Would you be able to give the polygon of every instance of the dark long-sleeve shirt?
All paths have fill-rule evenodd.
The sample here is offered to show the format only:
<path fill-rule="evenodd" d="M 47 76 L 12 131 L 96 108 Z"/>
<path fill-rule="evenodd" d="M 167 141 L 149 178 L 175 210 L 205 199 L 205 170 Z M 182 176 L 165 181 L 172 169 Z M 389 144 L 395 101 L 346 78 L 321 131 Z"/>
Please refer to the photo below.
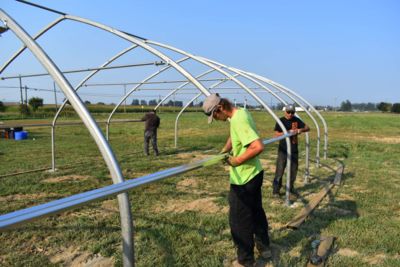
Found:
<path fill-rule="evenodd" d="M 156 131 L 160 124 L 160 118 L 153 112 L 148 112 L 150 113 L 146 113 L 144 117 L 140 120 L 145 121 L 145 131 Z"/>

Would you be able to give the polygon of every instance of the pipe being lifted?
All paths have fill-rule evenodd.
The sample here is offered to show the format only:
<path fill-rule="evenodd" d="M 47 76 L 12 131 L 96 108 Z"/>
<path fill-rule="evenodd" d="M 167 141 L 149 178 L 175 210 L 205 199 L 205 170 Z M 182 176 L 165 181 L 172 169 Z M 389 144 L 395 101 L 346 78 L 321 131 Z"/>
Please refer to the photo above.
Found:
<path fill-rule="evenodd" d="M 16 226 L 21 225 L 39 218 L 55 214 L 84 205 L 88 203 L 126 192 L 136 187 L 190 171 L 209 166 L 219 163 L 229 155 L 225 153 L 198 161 L 164 170 L 151 174 L 132 179 L 119 183 L 67 197 L 36 206 L 16 211 L 6 214 L 0 216 L 0 232 Z M 263 140 L 264 145 L 270 144 L 290 136 L 294 134 L 288 134 L 277 137 Z"/>
<path fill-rule="evenodd" d="M 114 183 L 122 182 L 124 180 L 116 158 L 108 143 L 105 139 L 100 129 L 74 90 L 69 82 L 50 58 L 38 44 L 31 37 L 23 28 L 1 9 L 0 10 L 0 19 L 3 21 L 7 21 L 7 25 L 35 56 L 42 65 L 50 74 L 59 87 L 64 93 L 86 126 L 97 145 L 109 170 Z M 123 240 L 124 262 L 128 262 L 127 266 L 132 266 L 129 262 L 129 258 L 134 258 L 133 249 L 133 230 L 132 220 L 128 194 L 119 194 L 118 198 L 120 210 L 121 221 L 123 236 Z"/>

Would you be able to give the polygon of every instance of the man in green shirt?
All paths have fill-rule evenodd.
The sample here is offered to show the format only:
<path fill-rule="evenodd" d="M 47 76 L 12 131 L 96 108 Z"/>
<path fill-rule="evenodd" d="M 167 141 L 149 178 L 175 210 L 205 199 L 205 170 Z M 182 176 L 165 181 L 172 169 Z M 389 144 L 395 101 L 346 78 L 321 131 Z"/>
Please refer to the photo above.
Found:
<path fill-rule="evenodd" d="M 214 120 L 226 121 L 230 119 L 230 135 L 221 153 L 231 152 L 232 155 L 227 159 L 227 163 L 230 165 L 229 220 L 233 241 L 237 247 L 237 260 L 233 266 L 254 266 L 255 262 L 254 255 L 254 246 L 255 244 L 261 256 L 266 259 L 271 258 L 271 253 L 268 232 L 268 222 L 262 204 L 262 198 L 261 189 L 263 181 L 263 170 L 258 155 L 263 151 L 264 147 L 263 143 L 258 134 L 253 120 L 249 112 L 245 109 L 233 107 L 230 101 L 224 98 L 220 98 L 219 94 L 212 94 L 205 99 L 203 105 L 203 109 L 208 118 L 209 124 Z"/>

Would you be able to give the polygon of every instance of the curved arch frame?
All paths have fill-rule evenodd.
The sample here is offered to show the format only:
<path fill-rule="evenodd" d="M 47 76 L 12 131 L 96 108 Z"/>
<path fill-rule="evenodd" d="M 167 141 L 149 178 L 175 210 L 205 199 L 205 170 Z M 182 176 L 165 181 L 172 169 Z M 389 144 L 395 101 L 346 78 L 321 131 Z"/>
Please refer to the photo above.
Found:
<path fill-rule="evenodd" d="M 124 182 L 122 173 L 116 160 L 115 156 L 97 124 L 73 89 L 71 85 L 47 54 L 44 51 L 29 35 L 26 31 L 1 9 L 0 10 L 0 20 L 7 21 L 7 25 L 22 42 L 35 56 L 52 77 L 59 87 L 64 93 L 69 100 L 74 109 L 75 109 L 95 141 L 104 159 L 109 170 L 114 183 Z M 130 208 L 128 194 L 126 193 L 118 195 L 118 200 L 120 209 L 121 221 L 121 226 L 123 242 L 123 254 L 124 264 L 127 266 L 133 266 L 134 253 L 133 246 L 133 230 L 131 210 Z"/>
<path fill-rule="evenodd" d="M 183 68 L 178 64 L 162 53 L 146 44 L 141 40 L 133 36 L 105 25 L 75 16 L 64 14 L 61 18 L 48 26 L 40 33 L 37 36 L 37 38 L 62 21 L 68 19 L 89 25 L 111 33 L 119 37 L 137 45 L 163 60 L 173 67 L 194 85 L 204 94 L 208 96 L 210 94 L 205 87 Z M 31 50 L 30 46 L 39 47 L 40 51 L 34 52 L 34 54 L 38 53 L 43 54 L 47 64 L 48 59 L 51 63 L 49 67 L 52 72 L 56 70 L 52 76 L 56 81 L 59 87 L 62 88 L 67 97 L 80 116 L 81 109 L 85 111 L 85 119 L 87 116 L 88 112 L 65 77 L 61 73 L 44 52 L 28 34 L 24 30 L 22 36 L 29 39 L 23 41 L 26 47 L 22 47 L 8 62 L 6 67 L 27 47 Z M 127 193 L 119 196 L 120 204 L 121 221 L 121 226 L 123 234 L 123 260 L 124 266 L 134 266 L 133 226 L 131 212 Z M 123 178 L 117 162 L 106 139 L 102 140 L 103 136 L 99 128 L 90 115 L 88 120 L 94 122 L 94 127 L 91 122 L 87 126 L 92 135 L 98 138 L 100 148 L 112 174 L 114 184 L 123 180 Z M 2 18 L 4 16 L 6 21 L 10 21 L 15 22 L 0 8 Z M 22 29 L 18 24 L 18 30 Z M 73 105 L 71 99 L 75 99 Z M 112 156 L 108 156 L 110 152 Z M 31 42 L 28 45 L 27 41 Z M 106 159 L 104 155 L 107 155 Z"/>
<path fill-rule="evenodd" d="M 280 120 L 267 104 L 261 99 L 251 90 L 241 82 L 234 77 L 230 74 L 221 69 L 217 68 L 217 66 L 211 63 L 188 53 L 179 49 L 163 44 L 149 40 L 145 40 L 145 42 L 154 45 L 165 48 L 170 50 L 190 57 L 194 60 L 216 70 L 226 77 L 227 77 L 233 81 L 249 94 L 260 104 L 261 104 L 280 126 L 286 136 L 287 132 L 288 133 L 286 129 Z M 290 193 L 290 178 L 291 156 L 290 158 L 291 153 L 290 140 L 288 136 L 285 140 L 287 145 L 287 149 L 288 153 L 286 170 L 287 170 L 286 198 L 286 204 L 290 206 L 290 199 L 289 201 Z"/>
<path fill-rule="evenodd" d="M 273 84 L 275 88 L 279 88 L 282 90 L 286 91 L 295 96 L 306 104 L 315 112 L 322 122 L 324 127 L 324 159 L 327 159 L 327 155 L 328 137 L 328 128 L 325 120 L 321 114 L 316 110 L 314 106 L 309 103 L 309 102 L 299 95 L 292 90 L 282 85 L 262 76 L 252 73 L 246 72 L 246 73 L 263 81 L 270 84 Z"/>
<path fill-rule="evenodd" d="M 271 94 L 286 106 L 287 102 L 269 88 L 254 79 L 254 78 L 250 77 L 241 71 L 235 68 L 229 67 L 220 63 L 210 60 L 206 58 L 203 57 L 201 58 L 205 60 L 215 64 L 221 67 L 226 68 L 236 73 L 234 76 L 242 76 L 256 84 Z M 306 149 L 306 160 L 305 183 L 309 182 L 308 181 L 309 175 L 310 174 L 309 169 L 309 147 L 310 145 L 309 140 L 309 136 L 308 132 L 305 133 Z M 175 148 L 177 145 L 177 126 L 175 126 Z M 318 125 L 312 115 L 307 111 L 306 110 L 307 113 L 312 119 L 316 124 L 317 128 L 319 126 Z M 182 110 L 182 112 L 186 109 L 189 104 L 190 106 L 190 102 L 191 102 L 198 98 L 196 97 L 190 101 Z M 300 102 L 299 105 L 303 108 L 304 108 L 301 104 Z M 297 104 L 297 101 L 292 98 L 290 99 L 293 99 Z M 181 113 L 177 115 L 180 116 Z"/>

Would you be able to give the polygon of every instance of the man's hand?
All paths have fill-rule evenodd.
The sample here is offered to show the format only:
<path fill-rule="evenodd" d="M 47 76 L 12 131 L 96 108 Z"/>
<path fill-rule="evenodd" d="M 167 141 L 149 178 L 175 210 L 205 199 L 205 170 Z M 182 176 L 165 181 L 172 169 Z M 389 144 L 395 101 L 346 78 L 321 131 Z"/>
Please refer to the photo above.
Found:
<path fill-rule="evenodd" d="M 223 147 L 221 151 L 220 150 L 219 154 L 222 154 L 230 152 L 230 149 L 229 149 L 225 147 Z"/>
<path fill-rule="evenodd" d="M 230 156 L 226 159 L 226 163 L 231 166 L 234 167 L 241 165 L 242 164 L 238 161 L 237 157 Z"/>
<path fill-rule="evenodd" d="M 292 129 L 288 132 L 294 134 L 295 135 L 299 135 L 301 132 L 301 130 L 299 129 Z"/>

